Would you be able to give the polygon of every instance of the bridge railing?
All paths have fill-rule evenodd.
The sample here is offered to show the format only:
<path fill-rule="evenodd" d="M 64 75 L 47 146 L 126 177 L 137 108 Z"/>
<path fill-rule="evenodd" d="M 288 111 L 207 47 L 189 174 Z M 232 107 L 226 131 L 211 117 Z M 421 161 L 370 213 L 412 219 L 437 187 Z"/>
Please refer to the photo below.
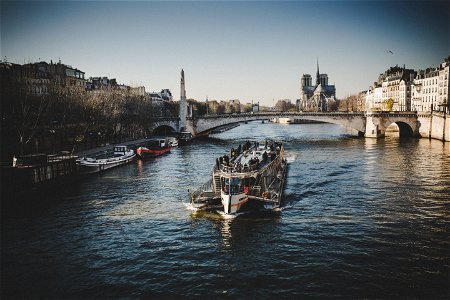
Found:
<path fill-rule="evenodd" d="M 364 113 L 364 116 L 381 117 L 417 117 L 418 115 L 418 113 L 417 112 L 407 111 L 368 111 Z"/>
<path fill-rule="evenodd" d="M 236 119 L 244 118 L 253 119 L 259 117 L 265 117 L 269 118 L 278 117 L 341 117 L 366 117 L 370 116 L 379 117 L 416 117 L 419 115 L 417 112 L 407 111 L 372 111 L 350 112 L 301 112 L 269 112 L 247 113 L 218 114 L 211 114 L 200 116 L 188 117 L 187 119 L 191 120 L 198 119 L 213 119 L 238 118 Z"/>
<path fill-rule="evenodd" d="M 211 114 L 199 116 L 190 117 L 186 118 L 190 120 L 197 119 L 206 119 L 229 118 L 233 118 L 250 117 L 248 118 L 257 117 L 269 117 L 292 116 L 365 116 L 366 112 L 305 112 L 299 111 L 301 112 L 268 112 L 246 113 L 241 113 L 219 114 Z"/>

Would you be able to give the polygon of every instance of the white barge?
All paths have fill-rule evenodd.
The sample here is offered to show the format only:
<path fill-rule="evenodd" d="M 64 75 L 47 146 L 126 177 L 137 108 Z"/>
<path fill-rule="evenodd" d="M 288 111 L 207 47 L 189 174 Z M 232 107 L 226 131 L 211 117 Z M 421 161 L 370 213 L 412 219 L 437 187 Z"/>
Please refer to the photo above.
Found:
<path fill-rule="evenodd" d="M 234 214 L 247 208 L 258 207 L 262 207 L 266 209 L 274 209 L 280 206 L 287 170 L 287 163 L 284 157 L 284 148 L 282 143 L 275 143 L 260 145 L 256 142 L 254 143 L 246 142 L 243 146 L 239 145 L 238 149 L 231 149 L 230 155 L 225 155 L 217 159 L 212 172 L 212 178 L 197 191 L 190 193 L 190 202 L 192 206 L 198 209 L 223 209 L 224 214 Z"/>
<path fill-rule="evenodd" d="M 99 156 L 91 157 L 82 157 L 77 160 L 78 168 L 79 173 L 84 174 L 95 173 L 103 171 L 120 165 L 128 163 L 134 159 L 135 155 L 134 151 L 130 149 L 126 146 L 115 146 L 114 151 L 112 155 L 107 155 L 107 152 L 104 156 L 106 157 Z"/>

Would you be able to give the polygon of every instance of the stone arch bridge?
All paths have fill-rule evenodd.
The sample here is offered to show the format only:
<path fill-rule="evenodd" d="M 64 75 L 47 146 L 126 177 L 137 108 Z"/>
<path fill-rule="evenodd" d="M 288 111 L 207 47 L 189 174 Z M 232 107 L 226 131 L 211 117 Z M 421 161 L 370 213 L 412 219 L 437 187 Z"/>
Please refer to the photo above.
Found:
<path fill-rule="evenodd" d="M 279 118 L 288 117 L 295 120 L 302 120 L 317 121 L 336 124 L 356 130 L 360 136 L 373 137 L 383 137 L 388 126 L 394 123 L 398 125 L 400 132 L 400 136 L 423 136 L 427 131 L 427 126 L 430 122 L 431 114 L 423 115 L 419 115 L 415 112 L 288 112 L 284 113 L 276 112 L 261 112 L 257 113 L 242 113 L 215 115 L 209 115 L 197 117 L 186 117 L 186 129 L 196 136 L 208 135 L 211 131 L 226 127 L 236 123 L 260 120 L 269 120 L 275 118 Z M 172 131 L 179 131 L 180 127 L 180 118 L 163 117 L 161 118 L 153 118 L 153 125 L 149 129 L 154 133 L 162 134 Z"/>

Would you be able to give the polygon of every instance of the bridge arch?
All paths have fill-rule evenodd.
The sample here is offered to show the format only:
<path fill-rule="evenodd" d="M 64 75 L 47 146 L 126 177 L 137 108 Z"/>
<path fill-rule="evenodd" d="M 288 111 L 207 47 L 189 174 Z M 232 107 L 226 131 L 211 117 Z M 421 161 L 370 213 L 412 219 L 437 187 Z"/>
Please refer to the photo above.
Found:
<path fill-rule="evenodd" d="M 414 136 L 414 132 L 410 125 L 407 123 L 402 121 L 398 121 L 387 126 L 393 125 L 392 124 L 396 124 L 398 128 L 399 132 L 399 137 L 412 137 Z"/>
<path fill-rule="evenodd" d="M 399 132 L 399 136 L 402 137 L 412 137 L 416 136 L 417 128 L 417 123 L 415 119 L 411 118 L 404 118 L 400 119 L 398 118 L 393 117 L 389 118 L 385 118 L 383 124 L 383 126 L 386 130 L 391 124 L 395 124 L 398 126 Z"/>
<path fill-rule="evenodd" d="M 152 135 L 163 135 L 165 136 L 173 132 L 176 132 L 176 129 L 169 125 L 160 125 L 158 126 L 152 130 Z"/>

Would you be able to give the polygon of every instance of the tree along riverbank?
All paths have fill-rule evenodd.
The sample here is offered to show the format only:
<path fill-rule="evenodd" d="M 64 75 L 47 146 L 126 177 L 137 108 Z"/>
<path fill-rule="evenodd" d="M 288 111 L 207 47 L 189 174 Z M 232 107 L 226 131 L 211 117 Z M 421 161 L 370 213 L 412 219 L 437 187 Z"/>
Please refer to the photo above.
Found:
<path fill-rule="evenodd" d="M 75 90 L 60 84 L 51 82 L 47 84 L 47 93 L 37 94 L 30 93 L 26 79 L 14 79 L 2 76 L 1 81 L 1 118 L 2 125 L 1 138 L 2 142 L 1 155 L 2 165 L 8 165 L 14 155 L 19 155 L 35 153 L 56 153 L 63 150 L 71 153 L 107 144 L 111 144 L 148 137 L 152 134 L 147 130 L 152 124 L 152 117 L 178 115 L 178 103 L 167 101 L 152 102 L 144 97 L 136 95 L 127 90 L 109 89 L 94 91 L 88 91 L 81 89 Z"/>

